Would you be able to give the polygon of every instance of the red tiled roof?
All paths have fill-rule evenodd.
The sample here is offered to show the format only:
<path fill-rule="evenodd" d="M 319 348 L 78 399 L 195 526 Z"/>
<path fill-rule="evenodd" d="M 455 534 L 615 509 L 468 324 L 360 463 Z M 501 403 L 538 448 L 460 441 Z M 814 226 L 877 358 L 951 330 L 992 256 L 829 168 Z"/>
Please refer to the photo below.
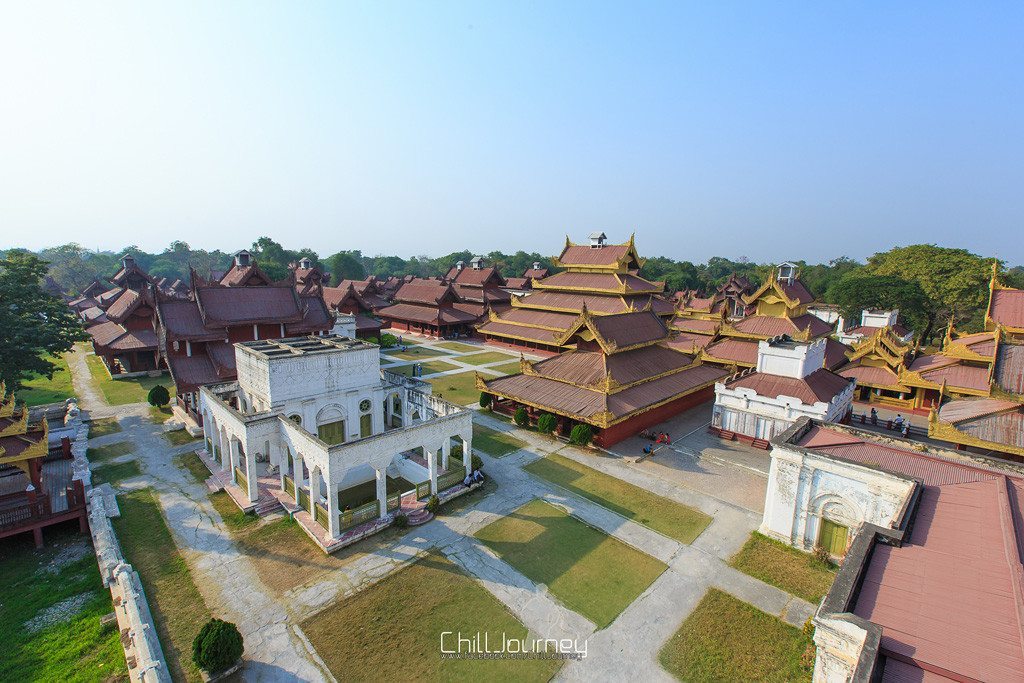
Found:
<path fill-rule="evenodd" d="M 301 321 L 284 324 L 287 336 L 294 336 L 308 334 L 322 330 L 328 330 L 333 326 L 334 320 L 322 298 L 316 295 L 301 296 L 299 304 L 302 315 Z"/>
<path fill-rule="evenodd" d="M 106 312 L 109 319 L 119 323 L 123 322 L 141 305 L 145 302 L 145 297 L 140 293 L 130 289 L 122 291 L 120 296 L 109 306 Z"/>
<path fill-rule="evenodd" d="M 714 338 L 713 336 L 683 332 L 675 335 L 667 342 L 668 347 L 678 350 L 688 352 L 696 346 L 697 349 L 704 349 Z"/>
<path fill-rule="evenodd" d="M 726 338 L 709 345 L 704 349 L 708 354 L 717 359 L 749 365 L 756 366 L 758 354 L 758 342 L 754 340 L 743 340 Z"/>
<path fill-rule="evenodd" d="M 81 315 L 84 321 L 89 324 L 94 324 L 107 321 L 106 313 L 100 308 L 96 306 L 94 306 L 81 311 Z"/>
<path fill-rule="evenodd" d="M 756 372 L 741 377 L 728 383 L 728 388 L 743 388 L 753 390 L 760 396 L 775 398 L 782 396 L 793 397 L 808 405 L 820 402 L 828 403 L 851 385 L 849 380 L 826 369 L 819 369 L 801 379 Z"/>
<path fill-rule="evenodd" d="M 834 370 L 847 362 L 847 358 L 846 354 L 851 348 L 830 337 L 826 339 L 826 344 L 824 358 L 825 367 L 830 370 Z"/>
<path fill-rule="evenodd" d="M 1007 446 L 1024 449 L 1024 402 L 997 399 L 965 399 L 952 401 L 942 406 L 939 412 L 939 419 L 943 422 L 951 424 L 961 433 L 980 439 L 996 446 Z"/>
<path fill-rule="evenodd" d="M 236 376 L 236 355 L 234 345 L 223 341 L 208 342 L 205 346 L 205 350 L 217 372 L 220 377 L 225 378 L 230 378 Z"/>
<path fill-rule="evenodd" d="M 523 274 L 523 279 L 539 279 L 547 276 L 549 271 L 545 268 L 536 269 L 532 268 L 528 268 Z"/>
<path fill-rule="evenodd" d="M 949 387 L 962 388 L 984 391 L 990 389 L 989 370 L 985 368 L 957 363 L 920 372 L 923 378 L 933 383 L 940 384 L 945 381 Z"/>
<path fill-rule="evenodd" d="M 955 339 L 955 342 L 966 345 L 973 351 L 981 355 L 992 356 L 995 352 L 995 332 L 981 332 L 962 336 Z"/>
<path fill-rule="evenodd" d="M 377 313 L 380 317 L 388 319 L 433 324 L 448 324 L 471 323 L 475 321 L 478 316 L 452 308 L 441 309 L 429 306 L 403 303 L 399 303 L 379 310 Z"/>
<path fill-rule="evenodd" d="M 837 371 L 839 375 L 856 380 L 858 385 L 871 385 L 883 387 L 894 386 L 899 384 L 899 377 L 887 367 L 881 367 L 857 365 L 847 367 L 843 368 Z"/>
<path fill-rule="evenodd" d="M 219 376 L 209 356 L 204 352 L 196 352 L 192 357 L 174 354 L 167 357 L 168 367 L 179 392 L 186 392 L 195 391 L 199 386 L 225 381 L 225 379 Z"/>
<path fill-rule="evenodd" d="M 996 360 L 994 376 L 995 381 L 1003 390 L 1017 394 L 1024 393 L 1024 344 L 1009 343 L 1004 341 L 1000 344 Z"/>
<path fill-rule="evenodd" d="M 735 323 L 734 327 L 738 330 L 745 333 L 769 338 L 782 334 L 788 334 L 809 329 L 812 337 L 817 337 L 827 334 L 832 331 L 832 325 L 811 314 L 805 314 L 794 318 L 757 315 L 749 316 Z"/>
<path fill-rule="evenodd" d="M 507 277 L 505 286 L 510 289 L 522 290 L 526 289 L 531 279 L 524 277 Z"/>
<path fill-rule="evenodd" d="M 292 286 L 279 285 L 277 286 L 233 287 L 214 286 L 197 288 L 195 293 L 205 325 L 234 325 L 259 322 L 297 322 L 303 319 L 303 314 L 299 307 L 299 297 Z"/>
<path fill-rule="evenodd" d="M 447 274 L 446 279 L 459 284 L 480 287 L 492 280 L 498 286 L 504 285 L 504 280 L 493 265 L 485 268 L 476 269 L 464 267 L 460 270 L 456 267 L 452 267 Z"/>
<path fill-rule="evenodd" d="M 602 386 L 608 374 L 620 385 L 625 385 L 684 368 L 693 363 L 693 356 L 659 345 L 653 345 L 609 355 L 596 351 L 585 351 L 571 350 L 554 357 L 533 364 L 534 371 L 543 376 L 575 384 L 581 384 L 598 388 Z"/>
<path fill-rule="evenodd" d="M 685 331 L 696 332 L 712 333 L 718 330 L 721 325 L 720 321 L 679 317 L 672 319 L 672 326 L 676 329 Z"/>
<path fill-rule="evenodd" d="M 161 323 L 170 335 L 177 338 L 195 340 L 205 338 L 215 339 L 224 337 L 224 329 L 210 329 L 205 326 L 199 309 L 196 303 L 190 300 L 169 300 L 157 302 L 157 310 Z"/>
<path fill-rule="evenodd" d="M 92 337 L 95 344 L 99 347 L 104 347 L 111 350 L 120 351 L 151 349 L 156 350 L 158 343 L 156 335 L 152 329 L 128 330 L 113 321 L 107 321 L 89 327 L 87 331 Z"/>
<path fill-rule="evenodd" d="M 401 285 L 394 296 L 396 302 L 404 304 L 420 304 L 437 305 L 450 296 L 452 291 L 448 283 L 439 280 L 417 279 Z"/>
<path fill-rule="evenodd" d="M 521 339 L 547 344 L 555 344 L 562 333 L 554 331 L 522 325 L 506 323 L 498 321 L 486 321 L 477 326 L 477 330 L 481 333 L 502 337 Z"/>
<path fill-rule="evenodd" d="M 601 316 L 595 316 L 591 323 L 599 336 L 608 342 L 615 344 L 618 348 L 623 348 L 643 344 L 648 344 L 665 339 L 669 334 L 664 322 L 655 313 L 648 311 L 640 312 Z"/>
<path fill-rule="evenodd" d="M 1024 327 L 1024 290 L 1012 289 L 995 289 L 992 293 L 992 297 L 989 314 L 994 321 L 1008 327 Z"/>
<path fill-rule="evenodd" d="M 511 308 L 499 315 L 501 322 L 516 323 L 527 325 L 534 325 L 566 331 L 577 319 L 579 315 L 572 313 L 564 313 L 536 310 L 524 308 Z"/>
<path fill-rule="evenodd" d="M 233 265 L 230 269 L 220 280 L 220 284 L 230 287 L 248 286 L 251 280 L 255 280 L 264 285 L 269 285 L 271 282 L 270 278 L 254 262 L 252 265 L 244 266 Z"/>
<path fill-rule="evenodd" d="M 789 299 L 794 299 L 803 304 L 807 304 L 814 301 L 814 297 L 798 278 L 791 283 L 783 282 L 778 282 L 781 288 Z"/>
<path fill-rule="evenodd" d="M 565 247 L 558 260 L 564 265 L 614 265 L 629 252 L 628 244 L 621 245 L 607 245 L 597 248 L 584 245 L 570 245 Z"/>

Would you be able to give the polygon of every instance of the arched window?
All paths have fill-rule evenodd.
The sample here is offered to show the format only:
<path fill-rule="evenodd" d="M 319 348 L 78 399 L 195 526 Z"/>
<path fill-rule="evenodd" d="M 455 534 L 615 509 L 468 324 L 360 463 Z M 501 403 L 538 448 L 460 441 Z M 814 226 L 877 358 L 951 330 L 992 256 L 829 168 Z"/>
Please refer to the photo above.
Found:
<path fill-rule="evenodd" d="M 302 424 L 302 420 L 301 416 L 297 414 L 292 414 L 294 415 L 290 415 L 288 419 L 295 423 L 297 425 L 301 426 Z"/>

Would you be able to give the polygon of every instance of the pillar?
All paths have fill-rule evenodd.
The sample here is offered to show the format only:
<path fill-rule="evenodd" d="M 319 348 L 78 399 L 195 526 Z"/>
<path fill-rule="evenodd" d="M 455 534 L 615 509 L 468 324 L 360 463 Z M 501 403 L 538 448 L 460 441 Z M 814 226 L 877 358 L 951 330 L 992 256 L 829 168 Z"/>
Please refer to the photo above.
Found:
<path fill-rule="evenodd" d="M 471 437 L 468 438 L 464 436 L 462 437 L 464 464 L 465 472 L 466 476 L 470 476 L 472 473 L 472 462 Z"/>
<path fill-rule="evenodd" d="M 385 430 L 391 428 L 392 424 L 392 395 L 386 393 L 384 405 L 384 419 L 385 423 L 384 428 Z"/>
<path fill-rule="evenodd" d="M 436 495 L 438 491 L 437 486 L 437 451 L 436 447 L 429 448 L 424 446 L 427 455 L 430 484 L 430 490 L 432 494 Z"/>
<path fill-rule="evenodd" d="M 304 486 L 303 463 L 301 456 L 296 452 L 293 457 L 294 466 L 293 477 L 295 485 L 295 502 L 298 503 L 299 499 L 299 490 Z"/>
<path fill-rule="evenodd" d="M 255 455 L 251 447 L 245 450 L 246 465 L 245 470 L 248 486 L 248 490 L 247 494 L 250 502 L 255 503 L 258 498 L 258 479 L 256 470 Z"/>
<path fill-rule="evenodd" d="M 376 482 L 376 493 L 379 506 L 379 515 L 382 517 L 386 516 L 387 512 L 386 474 L 385 468 L 375 468 Z"/>
<path fill-rule="evenodd" d="M 338 485 L 333 483 L 326 478 L 327 486 L 328 534 L 332 538 L 339 536 L 340 532 L 338 501 Z"/>
<path fill-rule="evenodd" d="M 446 437 L 442 444 L 442 455 L 441 466 L 443 470 L 447 472 L 449 468 L 449 461 L 451 445 L 451 439 Z"/>
<path fill-rule="evenodd" d="M 279 458 L 279 484 L 282 491 L 285 491 L 285 477 L 288 471 L 288 468 L 291 463 L 290 452 L 286 446 L 282 457 Z"/>
<path fill-rule="evenodd" d="M 221 467 L 222 470 L 229 470 L 230 454 L 230 446 L 223 431 L 219 431 L 219 444 Z"/>
<path fill-rule="evenodd" d="M 232 484 L 237 484 L 236 469 L 238 462 L 237 442 L 235 438 L 228 436 L 229 458 L 229 471 Z"/>

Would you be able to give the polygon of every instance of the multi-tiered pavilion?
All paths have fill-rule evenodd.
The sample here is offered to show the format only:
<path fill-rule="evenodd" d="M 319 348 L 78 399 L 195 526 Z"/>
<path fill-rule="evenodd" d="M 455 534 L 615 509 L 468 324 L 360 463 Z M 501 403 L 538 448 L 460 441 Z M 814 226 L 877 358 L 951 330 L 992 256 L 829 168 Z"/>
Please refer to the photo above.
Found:
<path fill-rule="evenodd" d="M 589 245 L 576 245 L 567 238 L 564 248 L 552 264 L 564 270 L 533 281 L 531 294 L 511 297 L 511 308 L 502 312 L 491 310 L 487 319 L 477 326 L 478 333 L 487 339 L 522 347 L 552 351 L 566 350 L 574 343 L 571 338 L 579 317 L 584 311 L 595 317 L 641 311 L 652 311 L 657 317 L 668 318 L 674 313 L 673 303 L 664 297 L 664 283 L 648 281 L 637 274 L 643 263 L 636 250 L 633 236 L 624 244 L 608 244 L 604 232 L 591 234 Z"/>

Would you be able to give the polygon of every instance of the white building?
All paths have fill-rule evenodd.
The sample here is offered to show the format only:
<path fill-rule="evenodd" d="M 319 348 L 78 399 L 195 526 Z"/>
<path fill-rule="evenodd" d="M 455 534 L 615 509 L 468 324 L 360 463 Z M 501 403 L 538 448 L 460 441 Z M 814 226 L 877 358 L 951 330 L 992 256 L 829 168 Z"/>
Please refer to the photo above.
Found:
<path fill-rule="evenodd" d="M 841 317 L 837 330 L 836 338 L 842 343 L 852 346 L 873 335 L 883 328 L 890 328 L 896 337 L 905 343 L 912 341 L 914 333 L 899 322 L 899 309 L 889 310 L 863 309 L 860 324 L 846 329 Z"/>
<path fill-rule="evenodd" d="M 767 448 L 767 441 L 790 426 L 801 417 L 810 417 L 830 422 L 842 421 L 851 410 L 855 383 L 824 368 L 827 340 L 822 338 L 810 343 L 796 342 L 784 335 L 759 342 L 757 369 L 745 371 L 715 385 L 716 398 L 712 418 L 712 429 L 721 436 L 753 441 L 756 445 Z"/>
<path fill-rule="evenodd" d="M 256 341 L 235 344 L 238 381 L 201 388 L 200 407 L 208 451 L 254 509 L 261 501 L 279 499 L 283 492 L 327 531 L 323 546 L 328 547 L 346 530 L 372 519 L 387 519 L 398 506 L 403 490 L 389 491 L 389 484 L 425 492 L 435 494 L 459 485 L 471 472 L 472 412 L 430 395 L 430 384 L 381 370 L 378 346 L 359 340 L 329 336 Z M 464 462 L 448 470 L 453 441 L 462 448 Z M 369 492 L 370 503 L 356 505 L 359 501 Z M 343 499 L 354 503 L 345 512 Z"/>
<path fill-rule="evenodd" d="M 334 312 L 334 323 L 330 333 L 331 335 L 353 339 L 356 339 L 356 331 L 357 325 L 355 316 L 351 314 L 340 312 Z"/>

